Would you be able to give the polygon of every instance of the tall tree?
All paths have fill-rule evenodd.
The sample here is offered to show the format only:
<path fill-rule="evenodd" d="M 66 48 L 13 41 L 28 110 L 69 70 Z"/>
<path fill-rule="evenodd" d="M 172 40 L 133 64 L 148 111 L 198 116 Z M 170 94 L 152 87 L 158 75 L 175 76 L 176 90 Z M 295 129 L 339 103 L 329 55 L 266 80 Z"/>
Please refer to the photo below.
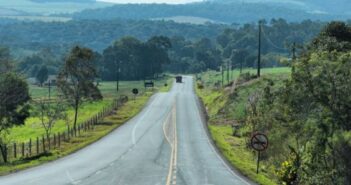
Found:
<path fill-rule="evenodd" d="M 48 78 L 48 70 L 46 66 L 42 66 L 38 71 L 36 75 L 36 78 L 37 80 L 40 84 L 40 86 L 43 86 L 43 84 Z"/>
<path fill-rule="evenodd" d="M 14 61 L 12 61 L 10 54 L 10 52 L 8 48 L 6 48 L 0 47 L 0 74 L 9 72 L 9 71 L 13 70 L 14 64 L 13 66 Z"/>
<path fill-rule="evenodd" d="M 4 162 L 7 162 L 7 154 L 5 144 L 7 143 L 6 139 L 5 139 L 9 129 L 15 125 L 20 125 L 24 124 L 25 119 L 29 116 L 29 106 L 27 103 L 30 99 L 28 87 L 27 83 L 21 78 L 15 74 L 11 73 L 0 73 L 0 148 L 1 152 Z"/>
<path fill-rule="evenodd" d="M 97 78 L 97 71 L 94 65 L 93 58 L 94 60 L 94 55 L 93 51 L 87 48 L 82 48 L 76 45 L 71 51 L 67 57 L 63 68 L 60 72 L 58 76 L 58 88 L 62 93 L 68 101 L 70 105 L 74 108 L 75 113 L 73 127 L 75 131 L 77 129 L 76 125 L 77 125 L 78 112 L 81 104 L 85 101 L 90 100 L 94 101 L 102 99 L 102 95 L 97 87 L 94 83 L 95 78 Z"/>

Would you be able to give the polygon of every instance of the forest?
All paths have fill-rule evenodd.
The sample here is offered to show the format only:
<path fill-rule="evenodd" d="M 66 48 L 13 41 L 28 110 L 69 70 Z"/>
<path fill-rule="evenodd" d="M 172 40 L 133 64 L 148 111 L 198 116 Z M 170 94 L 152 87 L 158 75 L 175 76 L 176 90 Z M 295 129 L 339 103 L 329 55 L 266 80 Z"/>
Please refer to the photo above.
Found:
<path fill-rule="evenodd" d="M 98 60 L 103 60 L 102 64 L 106 64 L 105 72 L 100 77 L 104 80 L 111 80 L 112 71 L 107 63 L 114 63 L 105 57 L 107 49 L 116 42 L 133 37 L 133 42 L 140 43 L 147 42 L 154 35 L 168 37 L 171 46 L 167 49 L 168 57 L 162 65 L 162 70 L 175 73 L 192 73 L 204 71 L 208 69 L 219 70 L 221 66 L 229 68 L 246 67 L 255 67 L 257 55 L 258 27 L 256 23 L 229 26 L 218 24 L 196 25 L 175 23 L 171 21 L 128 21 L 124 20 L 106 21 L 86 21 L 54 22 L 50 23 L 34 22 L 13 22 L 0 24 L 0 44 L 9 48 L 11 53 L 18 62 L 18 70 L 30 77 L 34 77 L 43 64 L 48 70 L 49 74 L 53 75 L 57 73 L 67 52 L 75 45 L 80 45 L 94 49 Z M 325 23 L 317 21 L 308 20 L 297 23 L 290 23 L 283 19 L 273 19 L 268 22 L 263 20 L 261 22 L 263 31 L 262 44 L 262 52 L 263 56 L 262 63 L 263 67 L 287 65 L 285 61 L 292 57 L 292 45 L 300 46 L 311 41 L 313 37 L 319 33 Z M 135 52 L 132 57 L 121 56 L 122 66 L 128 66 L 138 60 L 142 63 L 148 63 L 153 61 L 145 60 L 140 52 Z M 128 76 L 130 72 L 122 67 L 122 79 L 128 80 L 136 78 Z M 137 44 L 129 47 L 140 48 Z"/>
<path fill-rule="evenodd" d="M 349 95 L 351 82 L 350 71 L 351 27 L 342 22 L 330 22 L 308 46 L 306 50 L 293 62 L 291 78 L 285 81 L 281 87 L 269 82 L 256 98 L 256 103 L 251 104 L 246 124 L 260 131 L 270 134 L 272 149 L 268 151 L 267 158 L 276 160 L 281 159 L 285 160 L 279 168 L 278 177 L 286 184 L 349 184 L 351 179 L 349 154 L 351 150 L 350 140 L 351 110 L 351 100 Z"/>

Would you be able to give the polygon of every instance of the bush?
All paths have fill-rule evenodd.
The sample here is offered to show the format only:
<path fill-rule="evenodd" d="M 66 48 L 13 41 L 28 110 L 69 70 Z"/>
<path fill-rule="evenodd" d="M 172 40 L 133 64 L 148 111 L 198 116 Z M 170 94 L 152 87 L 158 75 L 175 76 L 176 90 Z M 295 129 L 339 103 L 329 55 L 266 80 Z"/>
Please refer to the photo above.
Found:
<path fill-rule="evenodd" d="M 203 89 L 204 87 L 203 83 L 202 82 L 198 82 L 197 85 L 198 90 L 199 89 Z"/>

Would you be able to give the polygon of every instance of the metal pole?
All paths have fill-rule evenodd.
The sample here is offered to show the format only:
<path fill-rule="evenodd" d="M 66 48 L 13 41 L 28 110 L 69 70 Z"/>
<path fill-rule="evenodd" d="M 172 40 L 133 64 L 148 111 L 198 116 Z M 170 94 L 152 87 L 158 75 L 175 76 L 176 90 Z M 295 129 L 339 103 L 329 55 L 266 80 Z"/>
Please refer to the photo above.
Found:
<path fill-rule="evenodd" d="M 222 86 L 223 88 L 224 84 L 224 68 L 222 63 L 221 69 L 222 81 L 221 80 Z"/>
<path fill-rule="evenodd" d="M 118 93 L 119 89 L 119 85 L 118 78 L 119 80 L 118 68 L 117 61 L 115 61 L 115 68 L 116 66 L 115 70 L 116 74 L 115 72 L 116 77 L 115 75 L 116 79 L 116 95 Z"/>
<path fill-rule="evenodd" d="M 51 99 L 51 80 L 49 80 L 48 89 L 49 87 L 49 103 Z"/>
<path fill-rule="evenodd" d="M 117 71 L 118 69 L 117 82 L 117 91 L 119 91 L 119 87 L 120 73 L 120 61 L 119 60 L 118 65 L 117 69 L 118 67 Z"/>
<path fill-rule="evenodd" d="M 258 155 L 257 164 L 257 169 L 256 173 L 258 174 L 259 173 L 259 169 L 260 155 L 260 151 L 258 151 Z"/>
<path fill-rule="evenodd" d="M 261 28 L 262 30 L 261 25 L 261 21 L 259 21 L 259 32 L 258 47 L 258 55 L 257 70 L 257 76 L 260 77 L 261 73 L 260 75 L 261 61 Z"/>

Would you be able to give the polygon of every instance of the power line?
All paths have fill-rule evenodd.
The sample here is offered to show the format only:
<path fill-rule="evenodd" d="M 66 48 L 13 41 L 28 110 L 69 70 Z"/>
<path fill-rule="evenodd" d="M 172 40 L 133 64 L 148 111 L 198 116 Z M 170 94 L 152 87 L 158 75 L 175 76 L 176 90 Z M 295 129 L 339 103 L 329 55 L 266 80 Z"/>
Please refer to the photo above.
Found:
<path fill-rule="evenodd" d="M 284 51 L 290 51 L 286 48 L 283 48 L 278 46 L 271 41 L 273 40 L 270 40 L 265 31 L 263 28 L 263 25 L 262 27 L 262 33 L 264 34 L 264 38 L 268 41 L 270 45 L 277 49 Z"/>

